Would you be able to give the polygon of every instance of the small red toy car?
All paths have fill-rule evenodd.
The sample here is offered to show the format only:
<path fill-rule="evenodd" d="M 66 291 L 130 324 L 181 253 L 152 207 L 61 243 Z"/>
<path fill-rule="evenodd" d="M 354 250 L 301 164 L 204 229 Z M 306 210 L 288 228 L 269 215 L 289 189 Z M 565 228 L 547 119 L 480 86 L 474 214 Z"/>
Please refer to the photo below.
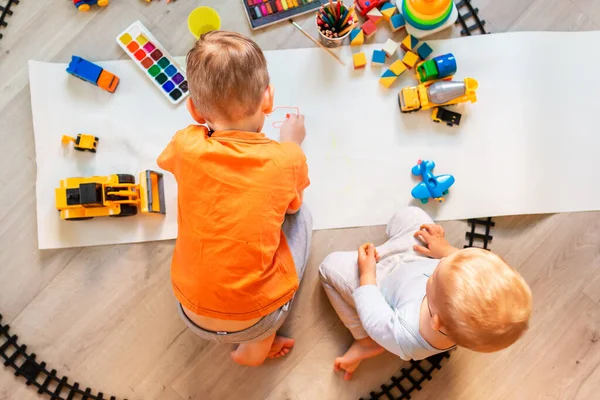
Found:
<path fill-rule="evenodd" d="M 387 2 L 389 0 L 356 0 L 355 3 L 356 3 L 356 7 L 359 13 L 363 16 L 364 16 L 372 9 L 380 6 Z"/>

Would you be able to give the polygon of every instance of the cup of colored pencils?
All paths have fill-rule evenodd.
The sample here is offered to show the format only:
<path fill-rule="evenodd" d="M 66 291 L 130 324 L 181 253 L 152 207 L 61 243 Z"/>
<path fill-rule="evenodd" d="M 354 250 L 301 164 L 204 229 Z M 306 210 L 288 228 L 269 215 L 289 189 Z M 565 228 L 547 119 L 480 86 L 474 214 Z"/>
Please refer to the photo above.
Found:
<path fill-rule="evenodd" d="M 329 3 L 322 6 L 316 13 L 316 24 L 320 39 L 322 44 L 331 48 L 341 46 L 350 33 L 357 20 L 356 14 L 354 10 L 354 6 L 347 7 L 342 0 L 338 1 L 329 0 Z"/>

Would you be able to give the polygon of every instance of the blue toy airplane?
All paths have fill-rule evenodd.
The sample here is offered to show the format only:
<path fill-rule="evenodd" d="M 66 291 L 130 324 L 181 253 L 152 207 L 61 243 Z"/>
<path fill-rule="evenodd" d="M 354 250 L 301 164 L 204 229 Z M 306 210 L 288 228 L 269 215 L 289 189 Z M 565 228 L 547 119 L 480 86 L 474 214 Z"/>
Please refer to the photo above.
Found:
<path fill-rule="evenodd" d="M 435 163 L 433 161 L 423 160 L 418 160 L 418 163 L 412 169 L 412 175 L 421 175 L 422 179 L 421 183 L 414 187 L 411 193 L 414 198 L 419 200 L 424 204 L 428 203 L 429 198 L 433 198 L 441 203 L 445 200 L 443 196 L 448 195 L 448 189 L 454 184 L 455 180 L 453 176 L 448 174 L 436 176 L 433 175 L 432 171 L 435 167 Z"/>

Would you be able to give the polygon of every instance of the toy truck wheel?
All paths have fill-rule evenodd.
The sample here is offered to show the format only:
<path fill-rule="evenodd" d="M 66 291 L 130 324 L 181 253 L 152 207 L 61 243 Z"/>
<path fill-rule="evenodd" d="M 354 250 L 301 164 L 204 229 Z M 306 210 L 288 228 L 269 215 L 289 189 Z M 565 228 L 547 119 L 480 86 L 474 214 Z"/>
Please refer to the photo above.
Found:
<path fill-rule="evenodd" d="M 421 203 L 423 204 L 427 204 L 428 203 L 428 199 L 420 199 Z"/>
<path fill-rule="evenodd" d="M 123 184 L 135 184 L 135 176 L 128 174 L 117 174 L 118 179 L 118 183 Z"/>
<path fill-rule="evenodd" d="M 138 211 L 137 207 L 133 205 L 129 204 L 121 204 L 120 209 L 120 214 L 116 215 L 112 215 L 109 217 L 120 218 L 127 217 L 136 215 Z"/>
<path fill-rule="evenodd" d="M 445 192 L 444 190 L 443 194 L 442 192 L 443 196 L 447 196 L 449 192 L 447 189 Z"/>
<path fill-rule="evenodd" d="M 82 4 L 78 6 L 78 10 L 82 12 L 86 12 L 89 11 L 90 7 L 88 4 Z"/>
<path fill-rule="evenodd" d="M 101 7 L 104 7 L 108 5 L 109 4 L 109 0 L 98 0 L 97 5 Z"/>
<path fill-rule="evenodd" d="M 80 217 L 76 218 L 65 218 L 65 221 L 80 221 L 93 219 L 93 217 Z"/>

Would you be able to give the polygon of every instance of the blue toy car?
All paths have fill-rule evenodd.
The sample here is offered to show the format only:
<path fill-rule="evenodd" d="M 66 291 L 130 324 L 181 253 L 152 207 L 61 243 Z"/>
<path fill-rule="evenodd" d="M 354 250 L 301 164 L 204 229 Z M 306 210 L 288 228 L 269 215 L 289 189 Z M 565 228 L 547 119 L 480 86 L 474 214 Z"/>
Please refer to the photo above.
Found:
<path fill-rule="evenodd" d="M 119 78 L 110 72 L 95 64 L 80 57 L 73 55 L 71 61 L 66 70 L 70 74 L 99 87 L 113 94 L 121 80 Z"/>
<path fill-rule="evenodd" d="M 448 189 L 454 184 L 455 180 L 453 176 L 448 174 L 444 175 L 434 176 L 432 171 L 435 167 L 435 163 L 433 161 L 423 160 L 418 160 L 418 163 L 412 169 L 412 174 L 417 176 L 420 175 L 423 181 L 413 188 L 411 193 L 414 198 L 419 200 L 425 205 L 428 201 L 430 197 L 442 203 L 445 199 L 444 198 L 448 193 Z"/>
<path fill-rule="evenodd" d="M 91 5 L 96 5 L 96 4 L 101 7 L 105 7 L 109 4 L 109 0 L 73 0 L 74 6 L 80 11 L 84 12 L 89 10 Z"/>

